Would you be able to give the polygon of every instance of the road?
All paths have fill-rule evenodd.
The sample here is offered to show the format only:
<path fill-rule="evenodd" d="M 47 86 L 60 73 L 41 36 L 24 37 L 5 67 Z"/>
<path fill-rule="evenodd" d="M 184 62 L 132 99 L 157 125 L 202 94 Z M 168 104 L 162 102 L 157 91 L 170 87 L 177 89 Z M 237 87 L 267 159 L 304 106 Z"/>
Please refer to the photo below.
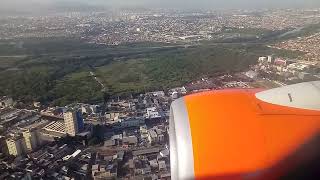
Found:
<path fill-rule="evenodd" d="M 90 75 L 96 82 L 100 84 L 102 88 L 101 90 L 103 93 L 106 89 L 105 86 L 99 78 L 97 78 L 95 73 L 91 71 L 90 72 L 89 71 Z"/>

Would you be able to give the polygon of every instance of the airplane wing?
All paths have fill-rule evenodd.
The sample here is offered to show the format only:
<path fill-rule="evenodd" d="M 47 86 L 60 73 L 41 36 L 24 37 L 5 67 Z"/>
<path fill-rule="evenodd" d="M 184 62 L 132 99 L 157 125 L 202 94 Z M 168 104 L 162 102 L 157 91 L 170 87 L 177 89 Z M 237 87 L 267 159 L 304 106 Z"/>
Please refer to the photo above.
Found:
<path fill-rule="evenodd" d="M 171 169 L 172 179 L 275 179 L 284 176 L 302 164 L 307 163 L 319 157 L 320 107 L 320 81 L 292 85 L 264 91 L 260 89 L 222 90 L 194 94 L 178 99 L 172 103 L 169 126 Z"/>

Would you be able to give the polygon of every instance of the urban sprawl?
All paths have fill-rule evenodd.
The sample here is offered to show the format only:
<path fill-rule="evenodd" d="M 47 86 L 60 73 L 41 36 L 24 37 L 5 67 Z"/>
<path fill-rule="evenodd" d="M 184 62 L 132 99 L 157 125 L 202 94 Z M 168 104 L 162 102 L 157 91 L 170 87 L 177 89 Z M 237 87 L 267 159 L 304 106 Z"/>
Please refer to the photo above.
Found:
<path fill-rule="evenodd" d="M 126 43 L 149 42 L 175 43 L 226 38 L 233 38 L 238 35 L 218 34 L 230 28 L 240 29 L 260 29 L 272 31 L 276 31 L 299 28 L 309 24 L 315 24 L 320 22 L 320 10 L 272 10 L 250 11 L 241 10 L 225 11 L 187 12 L 172 10 L 161 9 L 159 10 L 146 10 L 142 12 L 132 10 L 86 13 L 77 12 L 54 14 L 46 16 L 12 16 L 0 17 L 0 39 L 25 38 L 64 37 L 76 37 L 81 38 L 91 43 L 111 45 L 118 45 Z"/>
<path fill-rule="evenodd" d="M 149 92 L 129 97 L 113 97 L 99 104 L 92 104 L 76 103 L 61 107 L 54 107 L 45 105 L 38 102 L 32 102 L 32 108 L 24 109 L 18 107 L 18 101 L 8 96 L 0 97 L 0 179 L 28 179 L 32 178 L 41 179 L 118 179 L 170 179 L 170 159 L 168 131 L 171 102 L 180 97 L 194 93 L 231 88 L 272 88 L 305 81 L 320 80 L 319 56 L 319 45 L 320 35 L 318 34 L 288 40 L 270 45 L 271 48 L 305 52 L 298 58 L 279 57 L 272 54 L 261 54 L 256 64 L 251 66 L 248 71 L 236 73 L 222 73 L 214 77 L 200 77 L 196 80 L 183 86 L 164 91 Z M 226 27 L 240 29 L 248 28 L 274 31 L 299 28 L 309 24 L 320 23 L 320 10 L 267 10 L 257 13 L 246 11 L 237 11 L 194 13 L 151 11 L 142 12 L 126 11 L 121 11 L 117 13 L 70 13 L 38 17 L 0 17 L 0 39 L 5 40 L 18 38 L 69 37 L 79 37 L 90 43 L 110 45 L 119 45 L 123 43 L 150 42 L 175 43 L 184 42 L 190 42 L 220 38 L 217 32 L 223 31 Z"/>

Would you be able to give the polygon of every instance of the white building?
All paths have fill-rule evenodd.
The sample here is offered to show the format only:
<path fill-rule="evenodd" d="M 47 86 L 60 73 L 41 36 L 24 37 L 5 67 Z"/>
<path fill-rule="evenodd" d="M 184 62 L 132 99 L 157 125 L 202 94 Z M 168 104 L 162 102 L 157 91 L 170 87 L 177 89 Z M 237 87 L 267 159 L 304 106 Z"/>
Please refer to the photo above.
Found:
<path fill-rule="evenodd" d="M 104 116 L 108 119 L 115 120 L 113 119 L 117 118 L 123 114 L 121 112 L 121 114 L 118 112 L 110 112 L 112 113 L 108 113 Z"/>
<path fill-rule="evenodd" d="M 258 75 L 258 73 L 254 71 L 250 70 L 249 72 L 248 70 L 245 74 L 246 76 L 252 79 L 255 79 Z"/>
<path fill-rule="evenodd" d="M 267 57 L 259 57 L 258 60 L 259 63 L 265 63 L 267 61 Z"/>
<path fill-rule="evenodd" d="M 152 92 L 148 93 L 156 97 L 164 97 L 165 95 L 166 94 L 162 91 L 157 91 L 156 92 Z"/>
<path fill-rule="evenodd" d="M 97 112 L 98 106 L 96 105 L 92 105 L 91 104 L 90 109 L 93 114 L 96 114 Z"/>
<path fill-rule="evenodd" d="M 169 94 L 172 95 L 173 92 L 178 92 L 180 94 L 186 94 L 187 92 L 186 88 L 183 86 L 184 87 L 180 87 L 174 88 L 169 90 Z"/>
<path fill-rule="evenodd" d="M 172 91 L 171 98 L 173 99 L 177 99 L 179 96 L 178 92 L 174 91 L 173 93 Z"/>
<path fill-rule="evenodd" d="M 158 142 L 158 136 L 156 132 L 152 129 L 150 129 L 148 133 L 148 139 L 149 143 L 153 143 Z"/>
<path fill-rule="evenodd" d="M 151 107 L 153 108 L 147 108 L 147 112 L 146 117 L 150 119 L 156 118 L 160 118 L 161 117 L 159 113 L 160 112 L 158 112 L 156 107 Z"/>
<path fill-rule="evenodd" d="M 86 106 L 82 106 L 81 109 L 82 114 L 87 114 L 88 112 L 87 108 L 88 109 Z"/>
<path fill-rule="evenodd" d="M 270 63 L 272 63 L 273 59 L 273 57 L 272 56 L 268 56 L 267 58 L 267 62 Z"/>

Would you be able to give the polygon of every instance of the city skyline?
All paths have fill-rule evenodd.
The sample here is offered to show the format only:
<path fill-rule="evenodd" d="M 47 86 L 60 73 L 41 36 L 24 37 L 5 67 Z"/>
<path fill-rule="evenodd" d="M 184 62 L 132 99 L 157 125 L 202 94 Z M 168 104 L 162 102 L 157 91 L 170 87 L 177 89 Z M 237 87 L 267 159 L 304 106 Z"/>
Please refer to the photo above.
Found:
<path fill-rule="evenodd" d="M 268 1 L 250 0 L 231 0 L 227 1 L 217 0 L 152 0 L 134 0 L 130 1 L 126 0 L 108 0 L 110 1 L 96 0 L 91 1 L 83 0 L 32 0 L 28 1 L 16 0 L 3 0 L 0 8 L 3 14 L 8 13 L 25 13 L 30 12 L 37 13 L 43 13 L 55 11 L 80 11 L 97 9 L 120 8 L 167 8 L 190 9 L 206 9 L 210 10 L 229 9 L 255 9 L 278 8 L 316 8 L 320 7 L 320 2 L 316 0 L 288 0 L 280 1 L 272 0 Z"/>

